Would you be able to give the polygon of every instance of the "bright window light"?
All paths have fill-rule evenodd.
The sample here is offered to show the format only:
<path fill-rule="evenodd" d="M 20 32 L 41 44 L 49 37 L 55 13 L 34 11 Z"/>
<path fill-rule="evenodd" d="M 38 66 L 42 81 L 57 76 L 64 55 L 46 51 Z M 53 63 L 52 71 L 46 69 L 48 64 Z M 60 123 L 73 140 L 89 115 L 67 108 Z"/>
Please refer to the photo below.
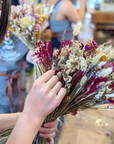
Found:
<path fill-rule="evenodd" d="M 94 4 L 90 4 L 90 7 L 91 9 L 94 8 Z"/>

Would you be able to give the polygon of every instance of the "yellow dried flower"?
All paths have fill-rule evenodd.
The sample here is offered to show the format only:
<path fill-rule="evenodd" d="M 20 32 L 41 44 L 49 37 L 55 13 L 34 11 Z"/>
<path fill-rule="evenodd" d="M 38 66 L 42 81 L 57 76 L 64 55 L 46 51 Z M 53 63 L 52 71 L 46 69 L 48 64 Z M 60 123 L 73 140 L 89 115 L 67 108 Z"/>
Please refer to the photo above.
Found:
<path fill-rule="evenodd" d="M 101 52 L 97 53 L 97 54 L 92 60 L 92 64 L 95 65 L 102 61 L 107 61 L 107 56 L 104 52 Z"/>
<path fill-rule="evenodd" d="M 32 25 L 33 22 L 31 17 L 25 17 L 20 20 L 21 26 L 21 27 L 26 26 L 27 27 L 31 25 Z"/>
<path fill-rule="evenodd" d="M 103 55 L 100 59 L 100 61 L 105 61 L 103 62 L 107 61 L 107 59 L 106 55 Z"/>

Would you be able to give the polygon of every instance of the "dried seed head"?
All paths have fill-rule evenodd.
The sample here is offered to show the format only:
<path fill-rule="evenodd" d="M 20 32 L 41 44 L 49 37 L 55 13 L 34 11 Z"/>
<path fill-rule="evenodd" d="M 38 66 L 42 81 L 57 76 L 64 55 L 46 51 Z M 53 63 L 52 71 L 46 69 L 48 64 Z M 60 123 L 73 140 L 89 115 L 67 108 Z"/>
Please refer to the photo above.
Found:
<path fill-rule="evenodd" d="M 75 36 L 79 34 L 82 26 L 82 23 L 80 21 L 76 26 L 76 27 L 73 32 L 74 37 Z"/>

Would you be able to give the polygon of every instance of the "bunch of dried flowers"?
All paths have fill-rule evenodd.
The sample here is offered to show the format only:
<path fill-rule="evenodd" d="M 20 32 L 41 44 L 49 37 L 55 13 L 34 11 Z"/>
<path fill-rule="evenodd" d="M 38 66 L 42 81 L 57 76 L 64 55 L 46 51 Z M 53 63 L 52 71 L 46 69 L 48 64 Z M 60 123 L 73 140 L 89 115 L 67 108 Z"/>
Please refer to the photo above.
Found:
<path fill-rule="evenodd" d="M 30 50 L 35 51 L 36 47 L 37 47 L 36 44 L 37 43 L 41 40 L 41 35 L 44 30 L 45 21 L 47 20 L 49 15 L 50 11 L 49 9 L 42 5 L 37 5 L 35 8 L 34 5 L 29 5 L 25 4 L 23 5 L 17 6 L 13 6 L 11 7 L 11 11 L 9 23 L 8 31 L 5 37 L 8 38 L 7 40 L 9 43 L 10 38 L 10 37 L 8 36 L 12 34 L 21 40 Z M 35 64 L 34 68 L 35 80 L 41 75 L 37 75 L 41 72 L 40 71 L 38 64 Z"/>
<path fill-rule="evenodd" d="M 111 50 L 110 52 L 111 46 L 108 46 L 105 42 L 105 44 L 99 46 L 93 39 L 90 39 L 85 46 L 81 43 L 79 41 L 71 40 L 62 40 L 59 50 L 52 51 L 52 47 L 50 42 L 39 42 L 37 45 L 39 49 L 37 50 L 36 55 L 37 55 L 39 59 L 39 63 L 41 70 L 42 74 L 50 69 L 54 69 L 56 74 L 61 82 L 63 87 L 65 87 L 67 91 L 67 93 L 65 97 L 61 103 L 45 120 L 45 122 L 48 122 L 56 120 L 59 116 L 68 114 L 70 113 L 74 115 L 78 112 L 76 111 L 81 111 L 90 108 L 96 108 L 96 106 L 105 104 L 109 104 L 109 105 L 114 103 L 114 60 L 110 56 Z M 81 25 L 81 23 L 79 23 L 73 33 L 75 37 L 80 31 Z M 46 140 L 38 137 L 38 140 L 39 144 L 45 144 Z"/>

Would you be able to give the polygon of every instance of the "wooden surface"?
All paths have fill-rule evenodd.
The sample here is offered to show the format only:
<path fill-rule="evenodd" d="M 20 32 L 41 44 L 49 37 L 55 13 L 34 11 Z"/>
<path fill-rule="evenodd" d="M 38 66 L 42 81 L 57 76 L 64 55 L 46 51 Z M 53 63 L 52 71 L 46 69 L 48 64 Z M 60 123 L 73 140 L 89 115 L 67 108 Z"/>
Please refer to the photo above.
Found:
<path fill-rule="evenodd" d="M 94 38 L 95 40 L 96 38 L 98 29 L 99 30 L 103 30 L 108 31 L 114 33 L 114 13 L 110 12 L 102 12 L 93 10 L 89 10 L 89 12 L 92 16 L 91 22 L 95 25 Z"/>
<path fill-rule="evenodd" d="M 91 110 L 87 110 L 80 113 L 78 113 L 78 117 L 76 118 L 70 115 L 68 115 L 66 119 L 66 123 L 64 125 L 61 137 L 59 143 L 60 144 L 114 144 L 114 134 L 113 136 L 114 128 L 114 110 L 103 110 L 97 111 Z M 111 133 L 111 135 L 110 136 L 106 136 L 105 133 L 108 129 Z"/>

